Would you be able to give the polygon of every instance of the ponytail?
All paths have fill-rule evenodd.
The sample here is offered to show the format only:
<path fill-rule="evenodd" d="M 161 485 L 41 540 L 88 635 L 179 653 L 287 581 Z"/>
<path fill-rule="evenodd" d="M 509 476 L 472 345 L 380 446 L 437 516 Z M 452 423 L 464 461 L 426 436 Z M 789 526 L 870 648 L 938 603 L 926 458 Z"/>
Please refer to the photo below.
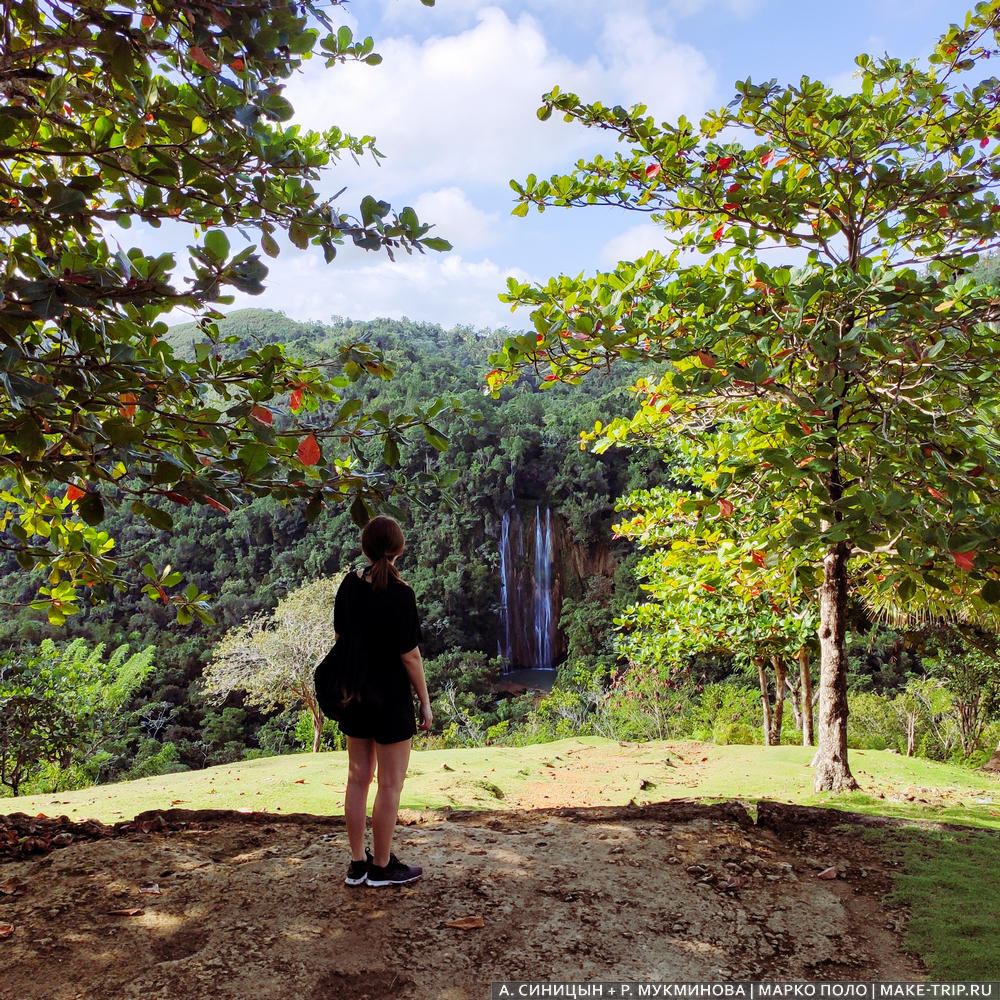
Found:
<path fill-rule="evenodd" d="M 361 548 L 371 563 L 368 572 L 368 576 L 373 587 L 378 590 L 387 589 L 390 579 L 401 580 L 400 574 L 390 559 L 402 553 L 406 545 L 400 525 L 392 518 L 380 515 L 369 522 L 365 527 L 361 536 Z"/>
<path fill-rule="evenodd" d="M 383 590 L 387 588 L 391 577 L 401 581 L 399 571 L 390 561 L 390 556 L 384 555 L 369 566 L 368 577 L 373 587 L 378 590 Z"/>

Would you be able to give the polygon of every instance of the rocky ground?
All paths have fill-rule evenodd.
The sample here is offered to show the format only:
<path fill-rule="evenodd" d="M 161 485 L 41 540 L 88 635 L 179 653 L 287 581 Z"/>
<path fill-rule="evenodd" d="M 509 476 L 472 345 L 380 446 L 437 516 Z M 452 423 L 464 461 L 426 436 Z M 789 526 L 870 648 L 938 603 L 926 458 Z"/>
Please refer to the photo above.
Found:
<path fill-rule="evenodd" d="M 0 1000 L 102 1000 L 113 997 L 169 1000 L 396 997 L 447 1000 L 488 997 L 490 981 L 526 979 L 552 981 L 695 981 L 737 979 L 909 980 L 922 978 L 920 963 L 899 947 L 903 915 L 884 906 L 894 864 L 861 837 L 861 829 L 832 811 L 761 804 L 755 823 L 738 803 L 704 806 L 681 800 L 645 806 L 539 809 L 497 813 L 408 814 L 398 833 L 396 852 L 407 862 L 425 866 L 425 878 L 409 886 L 389 889 L 349 888 L 342 883 L 348 852 L 342 818 L 173 810 L 108 827 L 18 816 L 0 818 Z"/>

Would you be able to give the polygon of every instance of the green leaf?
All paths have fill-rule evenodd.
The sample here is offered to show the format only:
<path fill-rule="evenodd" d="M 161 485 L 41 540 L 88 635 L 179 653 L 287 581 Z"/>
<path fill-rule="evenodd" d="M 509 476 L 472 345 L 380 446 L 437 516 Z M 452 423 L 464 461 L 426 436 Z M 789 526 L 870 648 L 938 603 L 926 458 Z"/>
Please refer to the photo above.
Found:
<path fill-rule="evenodd" d="M 208 232 L 205 237 L 205 247 L 210 256 L 217 261 L 222 262 L 228 258 L 230 247 L 228 238 L 223 230 L 213 229 Z"/>
<path fill-rule="evenodd" d="M 350 515 L 355 524 L 360 527 L 363 527 L 372 519 L 373 513 L 370 507 L 362 497 L 357 496 L 351 505 L 350 510 Z"/>
<path fill-rule="evenodd" d="M 97 491 L 87 492 L 77 503 L 77 509 L 82 520 L 87 524 L 93 526 L 99 524 L 104 520 L 105 514 L 103 499 Z"/>
<path fill-rule="evenodd" d="M 265 467 L 270 459 L 267 449 L 258 443 L 250 443 L 241 448 L 238 453 L 238 458 L 244 466 L 244 473 L 247 478 L 252 478 Z"/>
<path fill-rule="evenodd" d="M 285 98 L 279 95 L 272 95 L 263 102 L 262 107 L 267 116 L 279 122 L 287 121 L 294 116 L 294 108 L 290 102 Z"/>
<path fill-rule="evenodd" d="M 980 597 L 989 604 L 995 604 L 1000 603 L 1000 581 L 993 579 L 989 579 L 983 586 L 980 593 Z"/>
<path fill-rule="evenodd" d="M 431 237 L 420 240 L 420 245 L 428 249 L 439 251 L 448 251 L 452 249 L 452 244 L 443 238 Z"/>

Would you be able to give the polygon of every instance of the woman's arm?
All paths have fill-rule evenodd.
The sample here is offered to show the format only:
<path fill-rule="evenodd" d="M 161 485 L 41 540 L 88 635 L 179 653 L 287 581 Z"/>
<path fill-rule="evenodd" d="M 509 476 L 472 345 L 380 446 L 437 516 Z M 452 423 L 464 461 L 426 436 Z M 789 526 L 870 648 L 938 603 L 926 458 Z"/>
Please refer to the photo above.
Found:
<path fill-rule="evenodd" d="M 433 715 L 427 690 L 422 658 L 418 646 L 400 656 L 410 681 L 419 698 L 421 719 L 418 729 L 429 732 L 433 723 Z"/>

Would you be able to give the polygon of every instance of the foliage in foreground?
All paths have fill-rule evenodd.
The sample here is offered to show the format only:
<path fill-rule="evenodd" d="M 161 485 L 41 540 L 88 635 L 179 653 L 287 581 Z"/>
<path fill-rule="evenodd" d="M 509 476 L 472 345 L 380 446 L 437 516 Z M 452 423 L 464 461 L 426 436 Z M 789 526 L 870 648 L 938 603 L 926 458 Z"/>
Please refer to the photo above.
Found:
<path fill-rule="evenodd" d="M 386 377 L 383 359 L 362 344 L 345 344 L 335 356 L 307 366 L 287 356 L 278 344 L 227 357 L 209 341 L 187 359 L 172 351 L 163 317 L 178 306 L 201 313 L 205 332 L 217 340 L 215 305 L 231 301 L 229 290 L 260 293 L 267 270 L 259 255 L 277 256 L 285 235 L 297 248 L 317 247 L 329 262 L 342 242 L 386 253 L 449 249 L 408 207 L 394 214 L 388 204 L 366 195 L 354 213 L 342 211 L 319 189 L 331 165 L 345 154 L 378 156 L 372 137 L 352 137 L 334 126 L 321 135 L 287 124 L 295 112 L 282 90 L 304 61 L 379 63 L 371 42 L 331 23 L 323 0 L 202 4 L 30 0 L 4 4 L 4 83 L 8 98 L 0 114 L 0 227 L 6 259 L 0 309 L 0 477 L 0 542 L 24 568 L 46 567 L 50 573 L 34 598 L 58 625 L 77 612 L 82 594 L 101 601 L 124 586 L 113 541 L 103 526 L 108 512 L 125 508 L 157 530 L 171 531 L 174 513 L 188 506 L 227 511 L 260 495 L 302 501 L 311 520 L 325 503 L 352 504 L 359 519 L 392 487 L 386 478 L 375 480 L 358 460 L 359 440 L 377 437 L 391 456 L 410 427 L 433 435 L 434 405 L 379 420 L 342 400 L 343 389 L 361 377 Z M 176 593 L 171 571 L 149 568 L 148 594 L 174 605 L 181 623 L 207 617 L 205 596 L 194 584 Z M 158 255 L 117 242 L 135 221 L 191 239 L 184 267 L 169 253 Z"/>

